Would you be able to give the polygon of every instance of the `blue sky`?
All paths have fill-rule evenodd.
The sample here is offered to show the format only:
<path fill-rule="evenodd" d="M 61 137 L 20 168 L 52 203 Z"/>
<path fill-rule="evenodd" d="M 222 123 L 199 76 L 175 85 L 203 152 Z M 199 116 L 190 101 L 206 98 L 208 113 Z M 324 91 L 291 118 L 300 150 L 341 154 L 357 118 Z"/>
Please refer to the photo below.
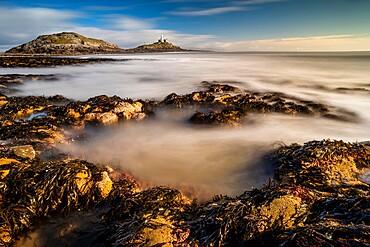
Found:
<path fill-rule="evenodd" d="M 99 0 L 82 1 L 70 0 L 58 1 L 44 0 L 28 1 L 22 0 L 4 1 L 0 0 L 0 49 L 5 49 L 33 39 L 39 35 L 65 31 L 75 31 L 90 37 L 101 38 L 126 48 L 155 41 L 160 34 L 164 34 L 172 42 L 187 48 L 206 48 L 218 50 L 370 50 L 370 0 L 233 0 L 229 1 L 213 0 L 120 0 L 103 1 Z"/>

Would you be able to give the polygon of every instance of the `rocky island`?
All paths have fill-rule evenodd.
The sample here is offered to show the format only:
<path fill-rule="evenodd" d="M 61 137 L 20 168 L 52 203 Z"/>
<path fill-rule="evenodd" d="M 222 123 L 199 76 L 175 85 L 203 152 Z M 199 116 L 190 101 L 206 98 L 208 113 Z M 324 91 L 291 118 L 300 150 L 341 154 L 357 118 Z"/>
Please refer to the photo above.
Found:
<path fill-rule="evenodd" d="M 32 54 L 65 55 L 95 54 L 119 53 L 124 51 L 116 45 L 109 43 L 105 41 L 86 37 L 82 35 L 72 32 L 64 32 L 55 34 L 38 36 L 36 39 L 6 51 L 7 54 Z"/>
<path fill-rule="evenodd" d="M 135 48 L 127 49 L 123 49 L 114 44 L 112 44 L 106 41 L 93 38 L 89 38 L 77 33 L 71 32 L 63 32 L 61 33 L 46 35 L 42 35 L 31 41 L 13 48 L 7 51 L 6 54 L 16 54 L 39 55 L 75 55 L 98 54 L 109 54 L 153 52 L 167 52 L 186 51 L 186 50 L 174 45 L 161 37 L 158 41 L 152 44 L 142 45 Z"/>

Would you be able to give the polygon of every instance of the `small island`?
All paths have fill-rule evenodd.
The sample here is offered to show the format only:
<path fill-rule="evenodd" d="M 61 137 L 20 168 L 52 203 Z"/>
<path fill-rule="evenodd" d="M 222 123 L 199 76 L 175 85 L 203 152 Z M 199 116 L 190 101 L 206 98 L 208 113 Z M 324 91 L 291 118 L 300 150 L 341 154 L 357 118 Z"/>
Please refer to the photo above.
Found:
<path fill-rule="evenodd" d="M 167 41 L 163 36 L 155 43 L 142 45 L 135 48 L 125 49 L 120 48 L 118 45 L 112 44 L 106 41 L 93 38 L 89 38 L 74 32 L 64 32 L 60 33 L 47 35 L 42 35 L 31 41 L 13 48 L 5 52 L 5 54 L 30 55 L 78 55 L 101 54 L 110 54 L 133 53 L 156 52 L 171 52 L 188 51 Z"/>

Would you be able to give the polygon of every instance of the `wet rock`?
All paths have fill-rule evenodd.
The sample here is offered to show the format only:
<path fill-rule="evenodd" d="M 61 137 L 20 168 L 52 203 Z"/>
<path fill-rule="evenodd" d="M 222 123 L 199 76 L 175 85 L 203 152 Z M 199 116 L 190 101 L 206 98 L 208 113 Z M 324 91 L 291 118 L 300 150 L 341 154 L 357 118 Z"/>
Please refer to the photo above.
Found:
<path fill-rule="evenodd" d="M 77 209 L 82 210 L 101 202 L 111 188 L 110 180 L 104 171 L 87 162 L 78 160 L 60 161 L 44 163 L 34 158 L 29 166 L 18 166 L 13 162 L 8 160 L 12 166 L 5 180 L 0 179 L 0 193 L 2 197 L 0 207 L 0 228 L 5 229 L 10 229 L 10 241 L 12 242 L 20 232 L 31 227 L 33 224 L 38 223 L 40 219 L 57 216 Z"/>
<path fill-rule="evenodd" d="M 96 116 L 96 121 L 104 125 L 109 125 L 118 122 L 118 116 L 115 114 L 110 112 L 107 112 L 103 113 L 97 113 Z"/>
<path fill-rule="evenodd" d="M 351 144 L 338 141 L 322 140 L 324 141 L 314 141 L 306 143 L 302 146 L 298 145 L 294 145 L 287 147 L 280 148 L 276 153 L 276 177 L 283 183 L 292 183 L 314 188 L 325 187 L 359 184 L 358 176 L 361 169 L 366 168 L 370 168 L 370 148 L 362 144 L 356 143 Z"/>
<path fill-rule="evenodd" d="M 133 118 L 137 119 L 139 118 L 143 118 L 143 116 L 140 117 L 136 116 L 140 113 L 141 114 L 145 114 L 143 113 L 142 112 L 143 104 L 139 102 L 135 102 L 131 104 L 128 102 L 123 102 L 125 101 L 118 103 L 118 105 L 113 109 L 113 113 L 117 114 L 119 116 L 123 116 L 124 119 L 129 120 Z"/>
<path fill-rule="evenodd" d="M 26 145 L 22 146 L 18 146 L 14 147 L 11 148 L 15 155 L 21 158 L 34 159 L 36 155 L 36 153 L 32 145 Z"/>
<path fill-rule="evenodd" d="M 104 234 L 111 236 L 105 244 L 112 245 L 119 245 L 124 246 L 128 245 L 135 246 L 174 246 L 187 238 L 186 234 L 181 234 L 176 230 L 180 223 L 179 220 L 183 211 L 190 206 L 190 201 L 178 191 L 164 187 L 155 187 L 130 196 L 120 201 L 118 207 L 106 214 L 106 221 L 111 227 L 105 230 Z"/>
<path fill-rule="evenodd" d="M 106 112 L 102 113 L 89 113 L 85 115 L 84 120 L 87 121 L 94 122 L 105 125 L 108 125 L 119 122 L 118 121 L 118 117 L 116 114 L 109 112 Z"/>
<path fill-rule="evenodd" d="M 112 190 L 113 188 L 113 183 L 108 175 L 109 174 L 105 171 L 101 173 L 102 178 L 101 179 L 101 180 L 96 183 L 98 184 L 96 184 L 101 194 L 102 198 L 106 198 Z"/>
<path fill-rule="evenodd" d="M 189 103 L 189 99 L 185 96 L 180 96 L 175 93 L 173 93 L 169 95 L 165 97 L 165 98 L 162 102 L 162 104 L 176 106 L 174 107 L 181 108 L 185 106 L 185 105 Z"/>
<path fill-rule="evenodd" d="M 12 166 L 6 166 L 12 164 L 14 166 L 15 165 L 17 166 L 21 164 L 18 160 L 6 157 L 2 157 L 4 158 L 0 158 L 0 179 L 4 179 L 9 173 L 12 167 Z M 1 192 L 0 194 L 1 196 Z"/>
<path fill-rule="evenodd" d="M 172 106 L 178 108 L 184 108 L 195 109 L 197 111 L 192 118 L 190 122 L 198 124 L 223 124 L 230 121 L 225 120 L 229 114 L 223 114 L 235 108 L 240 115 L 246 115 L 251 112 L 260 114 L 277 113 L 291 115 L 318 116 L 343 121 L 358 122 L 359 118 L 356 113 L 341 109 L 327 106 L 317 102 L 307 101 L 297 98 L 288 96 L 281 93 L 269 93 L 245 92 L 235 87 L 228 85 L 215 84 L 205 82 L 201 83 L 206 86 L 208 90 L 195 92 L 185 95 L 178 95 L 174 93 L 167 96 L 161 103 L 161 105 Z M 239 120 L 235 119 L 231 121 L 239 124 L 244 118 L 240 116 Z M 204 111 L 204 107 L 211 113 L 198 113 Z M 225 112 L 221 112 L 225 109 Z"/>
<path fill-rule="evenodd" d="M 11 231 L 11 229 L 5 225 L 0 225 L 0 246 L 5 246 L 10 244 L 12 240 Z"/>
<path fill-rule="evenodd" d="M 208 92 L 217 93 L 223 93 L 230 92 L 237 93 L 239 94 L 243 92 L 238 88 L 230 85 L 224 84 L 211 84 L 208 88 Z"/>
<path fill-rule="evenodd" d="M 0 96 L 0 108 L 7 104 L 8 103 L 7 99 L 8 98 L 4 96 Z"/>
<path fill-rule="evenodd" d="M 145 113 L 134 113 L 136 114 L 132 115 L 131 119 L 138 121 L 142 121 L 147 118 L 148 115 Z"/>
<path fill-rule="evenodd" d="M 80 193 L 84 195 L 91 189 L 92 185 L 91 179 L 91 175 L 89 172 L 88 168 L 85 166 L 75 175 L 75 182 Z"/>
<path fill-rule="evenodd" d="M 220 112 L 214 112 L 206 113 L 196 112 L 189 120 L 191 123 L 204 125 L 219 124 L 224 124 L 232 126 L 236 126 L 237 125 L 242 121 L 246 114 L 243 111 L 234 109 L 224 109 Z"/>

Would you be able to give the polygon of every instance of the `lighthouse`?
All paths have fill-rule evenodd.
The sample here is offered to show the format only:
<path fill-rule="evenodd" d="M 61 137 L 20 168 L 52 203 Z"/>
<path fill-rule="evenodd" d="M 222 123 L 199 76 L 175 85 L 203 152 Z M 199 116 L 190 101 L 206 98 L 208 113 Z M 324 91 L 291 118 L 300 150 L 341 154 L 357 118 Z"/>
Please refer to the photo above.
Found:
<path fill-rule="evenodd" d="M 161 43 L 167 42 L 167 39 L 164 38 L 164 35 L 161 35 L 159 40 L 157 41 Z"/>

